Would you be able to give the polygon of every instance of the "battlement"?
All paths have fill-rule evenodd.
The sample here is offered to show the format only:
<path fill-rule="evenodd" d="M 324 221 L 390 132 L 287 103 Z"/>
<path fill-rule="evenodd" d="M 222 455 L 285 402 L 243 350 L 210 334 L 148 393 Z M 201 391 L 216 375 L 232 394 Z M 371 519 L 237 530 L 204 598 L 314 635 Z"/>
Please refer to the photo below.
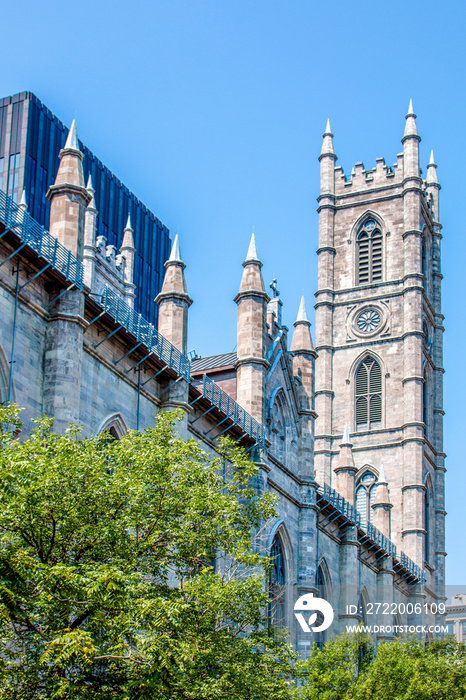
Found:
<path fill-rule="evenodd" d="M 403 154 L 397 154 L 397 162 L 392 166 L 385 165 L 385 158 L 376 158 L 376 168 L 366 170 L 362 162 L 356 163 L 350 176 L 347 178 L 341 166 L 335 167 L 335 194 L 346 194 L 350 191 L 363 191 L 375 188 L 389 186 L 395 184 L 401 184 L 404 176 L 403 171 Z"/>
<path fill-rule="evenodd" d="M 92 291 L 99 293 L 104 286 L 108 286 L 123 297 L 125 296 L 125 268 L 127 263 L 125 255 L 117 252 L 115 245 L 108 245 L 105 236 L 97 236 L 95 244 L 95 256 L 94 260 L 95 268 L 95 277 Z"/>

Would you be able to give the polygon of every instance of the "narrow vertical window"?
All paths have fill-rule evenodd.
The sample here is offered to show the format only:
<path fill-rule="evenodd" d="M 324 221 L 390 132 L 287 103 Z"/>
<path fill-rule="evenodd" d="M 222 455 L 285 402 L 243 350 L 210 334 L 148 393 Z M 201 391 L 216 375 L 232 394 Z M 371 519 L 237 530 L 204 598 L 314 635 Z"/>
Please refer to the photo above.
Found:
<path fill-rule="evenodd" d="M 360 515 L 362 528 L 366 529 L 368 523 L 373 521 L 373 510 L 371 506 L 374 501 L 376 489 L 376 476 L 371 472 L 365 472 L 358 482 L 356 489 L 356 509 Z"/>
<path fill-rule="evenodd" d="M 271 546 L 270 555 L 273 561 L 273 567 L 270 574 L 269 589 L 270 602 L 269 603 L 269 620 L 271 625 L 282 626 L 285 624 L 285 585 L 286 581 L 285 560 L 280 537 L 276 533 Z"/>
<path fill-rule="evenodd" d="M 382 234 L 380 229 L 373 219 L 368 219 L 361 228 L 357 236 L 357 276 L 358 284 L 363 284 L 375 282 L 382 280 Z"/>
<path fill-rule="evenodd" d="M 329 602 L 331 586 L 321 563 L 318 567 L 316 579 L 316 584 L 318 591 L 320 597 Z M 314 640 L 321 650 L 323 646 L 328 639 L 328 629 L 320 632 L 315 633 Z M 318 612 L 315 624 L 320 625 L 324 620 L 322 613 Z"/>
<path fill-rule="evenodd" d="M 355 378 L 355 405 L 356 429 L 361 430 L 380 426 L 382 415 L 382 381 L 380 365 L 371 356 L 366 356 L 359 366 Z"/>

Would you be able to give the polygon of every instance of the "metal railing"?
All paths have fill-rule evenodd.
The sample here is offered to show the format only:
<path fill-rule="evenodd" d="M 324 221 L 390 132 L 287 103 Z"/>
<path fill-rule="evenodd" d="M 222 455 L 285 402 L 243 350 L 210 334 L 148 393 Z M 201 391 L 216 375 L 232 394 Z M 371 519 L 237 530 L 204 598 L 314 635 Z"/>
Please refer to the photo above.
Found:
<path fill-rule="evenodd" d="M 14 202 L 4 191 L 0 190 L 0 220 L 5 226 L 7 231 L 11 231 L 19 237 L 22 243 L 26 244 L 43 259 L 50 263 L 52 268 L 60 272 L 66 279 L 75 284 L 78 289 L 83 290 L 83 264 L 76 257 L 52 236 L 26 211 Z"/>
<path fill-rule="evenodd" d="M 168 367 L 172 369 L 189 382 L 190 378 L 190 362 L 187 356 L 182 353 L 159 333 L 153 325 L 146 320 L 117 295 L 110 287 L 105 286 L 100 304 L 104 310 L 121 326 L 134 336 L 138 342 L 142 343 Z"/>
<path fill-rule="evenodd" d="M 370 540 L 387 553 L 408 572 L 422 583 L 425 583 L 425 576 L 421 568 L 417 565 L 403 552 L 398 550 L 394 543 L 384 535 L 371 523 L 363 524 L 361 514 L 337 492 L 326 483 L 323 488 L 318 489 L 320 496 L 328 502 L 346 518 L 349 523 L 358 527 L 366 535 L 366 541 Z M 365 538 L 360 538 L 363 542 Z"/>
<path fill-rule="evenodd" d="M 231 419 L 234 424 L 238 426 L 246 433 L 255 440 L 257 445 L 261 448 L 265 447 L 265 429 L 218 385 L 204 373 L 203 379 L 195 386 L 201 391 L 203 396 L 210 401 L 210 403 L 218 408 L 227 418 Z"/>

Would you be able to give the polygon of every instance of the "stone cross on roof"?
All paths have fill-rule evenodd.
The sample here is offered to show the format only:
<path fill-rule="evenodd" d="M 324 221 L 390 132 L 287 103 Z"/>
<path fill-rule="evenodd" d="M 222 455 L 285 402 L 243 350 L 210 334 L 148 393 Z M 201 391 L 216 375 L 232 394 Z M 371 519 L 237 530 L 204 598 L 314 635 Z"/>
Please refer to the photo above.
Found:
<path fill-rule="evenodd" d="M 272 291 L 273 297 L 279 297 L 280 293 L 278 289 L 277 280 L 275 277 L 269 285 Z"/>

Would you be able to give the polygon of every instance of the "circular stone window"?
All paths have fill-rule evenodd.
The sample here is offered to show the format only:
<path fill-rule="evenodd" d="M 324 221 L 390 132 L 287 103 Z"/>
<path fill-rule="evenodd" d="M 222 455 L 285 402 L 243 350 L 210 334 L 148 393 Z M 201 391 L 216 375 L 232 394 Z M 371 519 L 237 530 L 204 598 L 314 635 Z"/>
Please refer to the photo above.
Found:
<path fill-rule="evenodd" d="M 356 325 L 359 332 L 364 334 L 368 334 L 372 333 L 377 330 L 381 323 L 381 314 L 377 309 L 373 308 L 366 308 L 359 313 L 356 318 Z"/>

